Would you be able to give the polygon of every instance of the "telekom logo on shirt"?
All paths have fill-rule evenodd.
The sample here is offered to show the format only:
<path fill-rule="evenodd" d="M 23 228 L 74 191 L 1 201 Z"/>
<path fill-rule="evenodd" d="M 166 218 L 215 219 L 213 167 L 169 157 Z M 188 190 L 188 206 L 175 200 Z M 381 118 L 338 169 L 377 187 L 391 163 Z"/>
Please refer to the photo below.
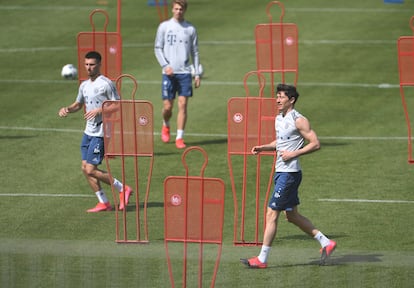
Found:
<path fill-rule="evenodd" d="M 176 35 L 174 34 L 168 34 L 167 37 L 167 42 L 172 46 L 176 41 Z"/>

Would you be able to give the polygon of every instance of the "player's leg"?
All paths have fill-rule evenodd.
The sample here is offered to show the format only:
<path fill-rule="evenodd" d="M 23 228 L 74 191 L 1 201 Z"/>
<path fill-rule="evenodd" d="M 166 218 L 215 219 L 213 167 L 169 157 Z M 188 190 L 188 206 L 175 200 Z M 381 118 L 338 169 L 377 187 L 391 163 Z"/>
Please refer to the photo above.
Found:
<path fill-rule="evenodd" d="M 98 204 L 94 207 L 90 209 L 87 210 L 87 212 L 93 212 L 108 211 L 112 210 L 112 208 L 109 201 L 107 196 L 103 189 L 101 188 L 100 181 L 97 177 L 94 176 L 96 167 L 93 165 L 86 162 L 86 160 L 82 160 L 82 171 L 86 178 L 89 185 L 94 192 L 98 199 Z"/>
<path fill-rule="evenodd" d="M 263 241 L 263 245 L 268 246 L 270 247 L 277 233 L 278 219 L 279 219 L 280 211 L 274 210 L 268 207 L 267 209 L 266 218 L 266 225 L 264 233 Z"/>
<path fill-rule="evenodd" d="M 295 207 L 290 211 L 285 211 L 285 213 L 287 220 L 295 225 L 303 231 L 312 237 L 320 243 L 321 247 L 320 254 L 321 252 L 321 260 L 319 264 L 324 265 L 328 257 L 332 254 L 335 249 L 337 245 L 335 241 L 331 240 L 315 227 L 309 219 L 299 213 L 297 207 Z"/>
<path fill-rule="evenodd" d="M 172 112 L 174 101 L 175 95 L 175 91 L 174 87 L 173 78 L 165 75 L 163 75 L 162 82 L 162 96 L 163 104 L 162 113 L 163 123 L 162 127 L 161 136 L 162 141 L 166 143 L 169 142 L 170 138 L 170 120 L 172 116 Z"/>
<path fill-rule="evenodd" d="M 309 219 L 302 215 L 298 212 L 297 206 L 295 206 L 292 210 L 288 211 L 285 211 L 285 214 L 287 221 L 295 225 L 299 228 L 304 232 L 312 237 L 315 236 L 318 231 Z"/>
<path fill-rule="evenodd" d="M 180 149 L 185 148 L 186 146 L 183 139 L 184 135 L 184 132 L 187 120 L 187 110 L 188 100 L 192 95 L 192 78 L 191 74 L 182 74 L 177 77 L 179 83 L 178 88 L 179 86 L 178 93 L 178 103 L 177 126 L 176 147 Z"/>
<path fill-rule="evenodd" d="M 274 191 L 270 200 L 266 215 L 266 225 L 264 233 L 263 242 L 259 256 L 246 259 L 241 259 L 241 262 L 246 265 L 250 268 L 267 268 L 267 259 L 270 252 L 272 243 L 276 235 L 277 231 L 277 225 L 280 214 L 280 212 L 284 210 L 284 208 L 287 204 L 286 202 L 288 199 L 287 195 L 293 182 L 289 176 L 289 173 L 276 173 L 274 181 L 275 181 Z"/>
<path fill-rule="evenodd" d="M 99 169 L 97 165 L 93 165 L 86 162 L 83 170 L 88 182 L 93 190 L 98 197 L 100 203 L 105 203 L 108 207 L 109 201 L 104 191 L 101 187 L 100 183 L 101 181 L 107 185 L 111 185 L 111 178 L 108 172 L 103 170 Z M 113 184 L 115 188 L 119 191 L 119 200 L 120 202 L 119 209 L 122 210 L 128 205 L 130 196 L 133 192 L 132 188 L 127 185 L 125 185 L 121 182 L 115 178 L 113 178 Z"/>
<path fill-rule="evenodd" d="M 119 191 L 119 210 L 123 210 L 125 206 L 128 206 L 129 199 L 132 193 L 132 188 L 127 185 L 125 185 L 114 177 L 111 177 L 107 171 L 102 170 L 98 168 L 98 164 L 99 166 L 103 160 L 104 156 L 104 150 L 102 149 L 97 153 L 97 149 L 94 149 L 94 154 L 99 153 L 100 162 L 96 165 L 92 165 L 90 173 L 94 178 L 98 179 L 98 182 L 101 181 L 108 185 L 111 185 L 111 180 L 113 181 L 113 185 L 115 189 Z M 98 147 L 104 147 L 104 142 L 103 138 L 99 137 L 95 137 L 93 140 L 93 146 Z M 95 160 L 98 156 L 94 155 Z"/>
<path fill-rule="evenodd" d="M 188 97 L 184 96 L 179 96 L 178 99 L 178 106 L 177 125 L 177 130 L 179 130 L 184 131 L 187 119 L 187 109 Z M 177 132 L 177 139 L 183 138 L 183 134 L 180 135 L 179 136 Z"/>
<path fill-rule="evenodd" d="M 280 213 L 280 211 L 274 210 L 268 207 L 266 215 L 266 225 L 263 238 L 263 243 L 260 252 L 258 256 L 247 259 L 240 259 L 242 263 L 251 268 L 267 268 L 267 262 L 268 256 L 270 252 L 272 243 L 276 236 L 277 232 L 278 221 Z"/>
<path fill-rule="evenodd" d="M 163 100 L 163 107 L 162 112 L 163 124 L 169 126 L 169 122 L 172 116 L 172 111 L 174 102 L 172 101 L 174 100 L 167 99 L 165 100 Z"/>
<path fill-rule="evenodd" d="M 111 178 L 108 172 L 100 169 L 97 167 L 102 163 L 104 156 L 104 141 L 102 137 L 92 137 L 84 134 L 81 147 L 82 159 L 82 170 L 90 186 L 98 198 L 99 202 L 96 207 L 88 210 L 88 212 L 95 212 L 112 210 L 109 200 L 101 186 L 100 181 L 111 186 Z M 120 193 L 120 201 L 123 210 L 124 203 L 127 204 L 130 196 L 132 194 L 132 190 L 129 186 L 125 185 L 125 190 L 123 184 L 115 178 L 114 181 L 114 185 Z M 121 193 L 125 192 L 125 196 Z"/>
<path fill-rule="evenodd" d="M 264 233 L 263 242 L 260 253 L 257 257 L 261 264 L 262 263 L 267 263 L 267 261 L 271 248 L 274 239 L 275 239 L 277 232 L 278 226 L 278 222 L 281 211 L 275 210 L 272 209 L 268 207 L 267 209 L 266 218 L 266 225 Z"/>
<path fill-rule="evenodd" d="M 94 137 L 84 134 L 82 138 L 81 144 L 80 146 L 82 161 L 81 169 L 89 185 L 98 198 L 99 202 L 95 208 L 99 208 L 98 205 L 104 210 L 110 206 L 105 194 L 101 188 L 100 181 L 96 178 L 91 176 L 91 172 L 94 168 L 92 164 L 88 164 L 88 159 L 93 159 L 94 155 L 94 150 L 90 148 L 95 144 L 92 141 Z M 103 207 L 107 205 L 100 205 L 101 202 L 103 204 L 108 203 L 109 205 L 108 207 Z M 93 208 L 87 211 L 94 209 Z"/>
<path fill-rule="evenodd" d="M 162 114 L 163 122 L 161 134 L 161 138 L 164 143 L 168 143 L 170 139 L 170 120 L 172 116 L 173 102 L 173 100 L 165 99 L 167 100 L 163 100 L 163 105 Z"/>
<path fill-rule="evenodd" d="M 92 188 L 97 188 L 93 186 L 94 184 L 94 179 L 101 181 L 109 185 L 110 185 L 110 178 L 107 172 L 99 169 L 98 167 L 102 162 L 104 158 L 104 142 L 103 137 L 96 137 L 85 135 L 84 140 L 82 144 L 82 170 L 85 176 L 90 184 Z"/>
<path fill-rule="evenodd" d="M 109 173 L 103 170 L 99 169 L 97 165 L 91 164 L 86 162 L 84 166 L 83 164 L 83 172 L 92 188 L 94 188 L 94 182 L 100 183 L 100 181 L 108 185 L 111 185 Z M 99 184 L 99 188 L 101 188 L 100 186 Z"/>

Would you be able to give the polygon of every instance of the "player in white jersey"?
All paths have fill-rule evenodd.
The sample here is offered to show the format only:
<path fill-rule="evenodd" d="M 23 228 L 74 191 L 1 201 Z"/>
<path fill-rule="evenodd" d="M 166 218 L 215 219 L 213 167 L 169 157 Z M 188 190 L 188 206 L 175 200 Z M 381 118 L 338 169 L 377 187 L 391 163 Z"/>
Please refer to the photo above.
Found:
<path fill-rule="evenodd" d="M 81 143 L 82 169 L 88 183 L 96 195 L 99 201 L 95 207 L 87 210 L 87 212 L 96 212 L 113 210 L 111 205 L 100 183 L 103 182 L 110 185 L 110 176 L 107 172 L 97 168 L 102 162 L 104 155 L 104 135 L 102 121 L 102 105 L 105 100 L 119 100 L 120 98 L 112 81 L 100 73 L 101 61 L 101 55 L 95 51 L 90 51 L 85 56 L 85 68 L 87 71 L 89 79 L 81 83 L 76 100 L 69 106 L 61 108 L 58 113 L 60 117 L 65 117 L 70 113 L 76 112 L 85 107 L 84 112 L 84 118 L 86 121 L 86 125 Z M 128 203 L 132 191 L 131 187 L 125 185 L 125 189 L 121 182 L 114 178 L 113 186 L 120 192 L 120 202 L 119 209 L 123 210 Z"/>
<path fill-rule="evenodd" d="M 274 191 L 268 205 L 266 217 L 266 225 L 263 238 L 263 244 L 259 256 L 246 259 L 241 259 L 241 262 L 251 268 L 267 268 L 267 260 L 272 244 L 277 232 L 277 225 L 280 214 L 283 211 L 287 220 L 297 226 L 304 232 L 313 237 L 321 244 L 321 265 L 325 264 L 326 260 L 336 248 L 336 242 L 328 238 L 312 224 L 310 220 L 305 217 L 298 212 L 299 199 L 298 194 L 298 189 L 302 178 L 301 167 L 299 161 L 300 156 L 310 153 L 320 149 L 320 143 L 315 132 L 311 127 L 310 122 L 293 107 L 299 96 L 299 94 L 293 85 L 279 84 L 276 91 L 277 101 L 277 106 L 279 113 L 275 120 L 276 137 L 277 139 L 268 144 L 258 146 L 254 146 L 251 150 L 254 155 L 258 154 L 262 151 L 276 151 L 277 155 L 275 170 L 275 182 Z"/>
<path fill-rule="evenodd" d="M 199 63 L 198 38 L 196 28 L 189 22 L 184 19 L 184 15 L 187 9 L 187 0 L 174 0 L 172 3 L 172 18 L 161 23 L 158 28 L 155 40 L 154 51 L 157 60 L 162 68 L 162 88 L 163 110 L 162 109 L 163 125 L 161 135 L 162 141 L 166 143 L 170 141 L 170 122 L 175 97 L 178 93 L 177 135 L 176 136 L 176 147 L 181 149 L 186 147 L 183 139 L 184 131 L 187 119 L 187 108 L 188 98 L 193 95 L 190 57 L 195 68 L 194 87 L 198 88 L 201 82 L 200 78 Z"/>

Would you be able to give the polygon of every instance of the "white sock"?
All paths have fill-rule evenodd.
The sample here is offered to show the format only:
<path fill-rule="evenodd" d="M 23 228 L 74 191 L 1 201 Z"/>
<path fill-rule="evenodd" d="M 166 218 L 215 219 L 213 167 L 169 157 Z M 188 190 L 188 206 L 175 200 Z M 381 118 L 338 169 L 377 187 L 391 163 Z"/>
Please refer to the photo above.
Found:
<path fill-rule="evenodd" d="M 178 129 L 177 132 L 176 139 L 182 139 L 184 134 L 184 130 L 182 130 Z"/>
<path fill-rule="evenodd" d="M 326 247 L 330 243 L 330 239 L 326 237 L 323 233 L 319 231 L 314 237 L 314 239 L 316 239 L 320 244 L 322 248 Z"/>
<path fill-rule="evenodd" d="M 163 126 L 170 127 L 169 121 L 167 121 L 163 120 Z"/>
<path fill-rule="evenodd" d="M 267 259 L 270 251 L 271 249 L 271 247 L 269 246 L 262 245 L 261 251 L 258 257 L 259 261 L 263 263 L 267 263 Z"/>
<path fill-rule="evenodd" d="M 116 189 L 120 192 L 124 191 L 123 190 L 123 186 L 122 182 L 121 182 L 115 178 L 114 177 L 114 181 L 113 184 Z"/>
<path fill-rule="evenodd" d="M 104 191 L 103 190 L 99 190 L 101 191 L 95 192 L 95 193 L 100 203 L 107 203 L 109 202 L 106 196 Z"/>

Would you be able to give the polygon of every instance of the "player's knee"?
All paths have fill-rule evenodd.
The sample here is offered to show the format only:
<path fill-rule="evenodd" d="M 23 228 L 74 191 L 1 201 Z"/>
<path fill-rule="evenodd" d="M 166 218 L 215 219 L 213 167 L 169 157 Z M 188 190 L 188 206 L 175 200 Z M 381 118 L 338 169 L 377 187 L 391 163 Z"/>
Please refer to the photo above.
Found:
<path fill-rule="evenodd" d="M 291 211 L 285 211 L 285 218 L 289 223 L 293 223 L 293 224 L 297 223 L 299 214 L 295 212 Z"/>
<path fill-rule="evenodd" d="M 166 101 L 163 102 L 163 112 L 170 112 L 172 110 L 173 106 L 173 102 L 171 101 L 166 100 Z"/>
<path fill-rule="evenodd" d="M 170 104 L 164 104 L 163 111 L 165 113 L 171 113 L 172 109 L 173 106 Z"/>
<path fill-rule="evenodd" d="M 277 212 L 271 209 L 268 209 L 268 210 L 266 214 L 266 221 L 269 222 L 275 222 L 277 219 Z"/>
<path fill-rule="evenodd" d="M 95 172 L 95 167 L 92 165 L 84 164 L 86 165 L 82 165 L 82 169 L 83 173 L 87 176 L 93 176 Z"/>

